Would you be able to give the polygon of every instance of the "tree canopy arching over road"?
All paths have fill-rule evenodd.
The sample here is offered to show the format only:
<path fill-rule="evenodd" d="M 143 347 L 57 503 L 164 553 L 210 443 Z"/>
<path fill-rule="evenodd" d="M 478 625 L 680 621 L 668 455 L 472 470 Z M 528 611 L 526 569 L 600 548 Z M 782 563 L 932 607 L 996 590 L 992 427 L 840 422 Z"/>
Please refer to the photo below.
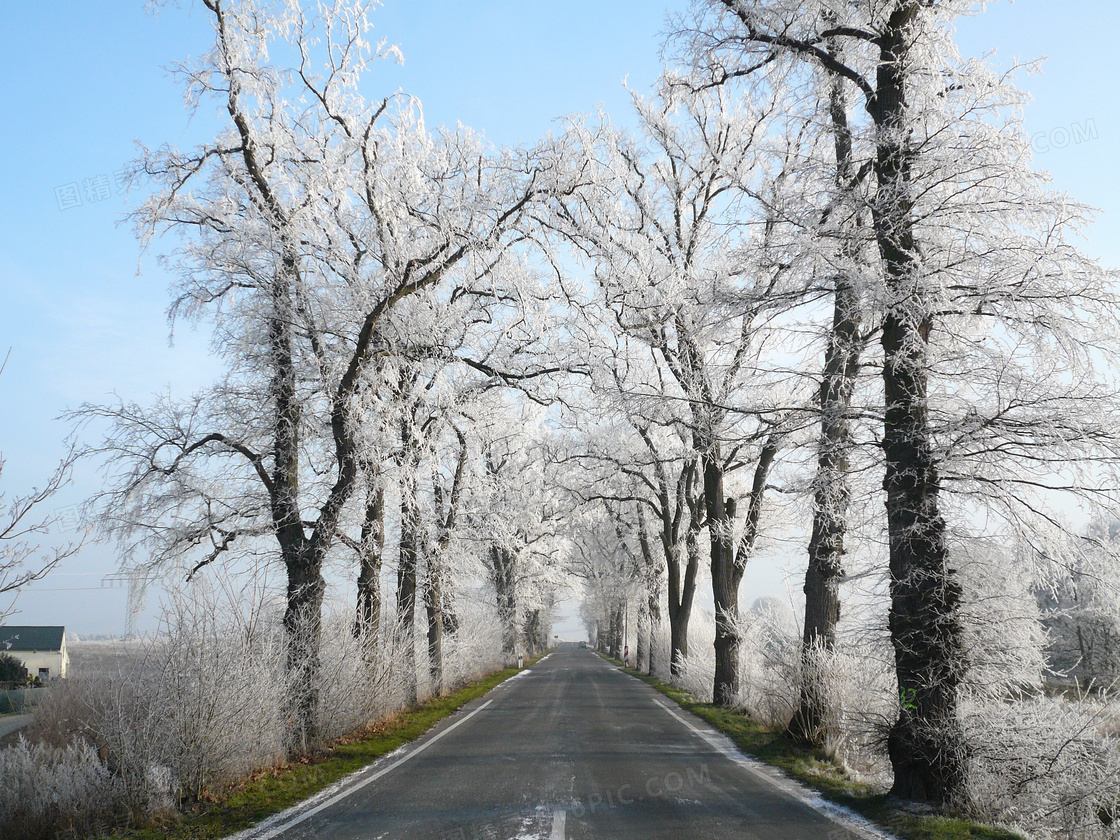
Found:
<path fill-rule="evenodd" d="M 339 701 L 327 684 L 353 647 L 354 679 L 406 706 L 449 691 L 470 674 L 549 649 L 557 603 L 577 592 L 592 642 L 608 653 L 672 681 L 719 706 L 741 710 L 842 762 L 864 761 L 897 798 L 1003 820 L 1025 796 L 1044 831 L 1056 820 L 1107 832 L 1120 759 L 1088 733 L 1095 710 L 1046 695 L 1046 684 L 1101 658 L 1100 647 L 1067 663 L 1073 639 L 1108 637 L 1120 614 L 1086 616 L 1087 593 L 1112 604 L 1120 458 L 1120 307 L 1115 274 L 1084 255 L 1075 240 L 1090 211 L 1052 190 L 1033 166 L 1014 79 L 957 53 L 952 23 L 975 5 L 965 0 L 701 0 L 669 26 L 666 69 L 653 92 L 632 91 L 632 114 L 571 116 L 532 147 L 497 148 L 469 128 L 429 128 L 418 100 L 399 90 L 370 95 L 377 64 L 397 48 L 368 40 L 377 4 L 202 0 L 214 35 L 207 52 L 176 69 L 191 106 L 218 104 L 224 130 L 197 149 L 145 149 L 131 175 L 149 196 L 131 215 L 144 248 L 163 250 L 178 275 L 169 314 L 208 327 L 224 376 L 192 397 L 86 405 L 71 414 L 79 429 L 108 429 L 81 450 L 106 468 L 105 488 L 87 505 L 92 522 L 123 547 L 126 567 L 191 587 L 235 573 L 283 570 L 283 610 L 274 637 L 246 618 L 246 644 L 283 652 L 264 706 L 276 705 L 275 753 L 294 758 L 339 735 Z M 808 554 L 803 594 L 789 609 L 740 591 L 748 566 L 792 545 Z M 1069 794 L 1056 783 L 1066 742 L 1092 753 Z M 1028 759 L 1016 752 L 1032 714 L 1048 732 Z M 328 595 L 330 577 L 347 581 L 342 613 Z M 1065 646 L 1061 666 L 1048 652 L 1045 627 Z M 998 767 L 1019 768 L 1001 788 Z"/>

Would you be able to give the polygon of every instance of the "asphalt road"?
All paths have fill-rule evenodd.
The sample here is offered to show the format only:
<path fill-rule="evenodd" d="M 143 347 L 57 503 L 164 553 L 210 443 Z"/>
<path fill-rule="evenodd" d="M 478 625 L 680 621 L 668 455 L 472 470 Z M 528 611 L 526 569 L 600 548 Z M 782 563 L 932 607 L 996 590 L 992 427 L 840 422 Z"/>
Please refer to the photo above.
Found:
<path fill-rule="evenodd" d="M 245 840 L 320 838 L 324 840 L 501 840 L 615 838 L 650 840 L 851 840 L 880 836 L 830 815 L 774 772 L 741 757 L 731 742 L 645 684 L 611 666 L 590 651 L 566 645 L 452 716 L 424 737 L 343 781 L 339 786 L 238 836 Z"/>

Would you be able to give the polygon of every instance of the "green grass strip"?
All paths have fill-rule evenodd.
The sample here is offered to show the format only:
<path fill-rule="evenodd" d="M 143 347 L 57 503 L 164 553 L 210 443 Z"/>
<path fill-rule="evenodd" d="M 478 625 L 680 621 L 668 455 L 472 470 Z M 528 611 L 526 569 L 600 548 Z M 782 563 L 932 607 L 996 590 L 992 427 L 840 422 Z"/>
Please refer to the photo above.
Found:
<path fill-rule="evenodd" d="M 622 662 L 599 653 L 602 657 L 626 672 L 649 684 L 688 711 L 731 738 L 744 753 L 783 770 L 788 776 L 819 793 L 824 798 L 856 812 L 902 840 L 1023 840 L 1022 835 L 1008 830 L 941 815 L 911 813 L 884 794 L 865 784 L 852 779 L 844 768 L 821 751 L 800 747 L 779 733 L 758 724 L 741 712 L 701 702 L 685 690 L 623 666 Z"/>
<path fill-rule="evenodd" d="M 304 800 L 419 736 L 472 700 L 480 697 L 518 672 L 518 668 L 506 668 L 441 698 L 433 699 L 414 709 L 400 713 L 360 735 L 340 740 L 330 747 L 277 769 L 262 772 L 211 801 L 200 802 L 168 823 L 140 828 L 118 829 L 104 837 L 132 840 L 215 840 L 249 827 Z M 525 668 L 535 663 L 539 658 L 526 661 Z"/>

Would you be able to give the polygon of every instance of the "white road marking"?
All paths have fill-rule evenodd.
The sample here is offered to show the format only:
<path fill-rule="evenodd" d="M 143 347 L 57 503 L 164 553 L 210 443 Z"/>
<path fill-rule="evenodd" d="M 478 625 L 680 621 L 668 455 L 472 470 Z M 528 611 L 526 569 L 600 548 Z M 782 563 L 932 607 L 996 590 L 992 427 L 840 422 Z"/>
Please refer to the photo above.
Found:
<path fill-rule="evenodd" d="M 349 786 L 345 778 L 341 783 L 343 789 L 311 808 L 284 821 L 284 812 L 251 828 L 232 836 L 229 840 L 270 840 L 360 790 L 420 754 L 437 741 L 457 728 L 491 704 L 494 700 L 488 700 L 473 711 L 435 735 L 391 764 Z"/>
<path fill-rule="evenodd" d="M 554 812 L 550 840 L 565 840 L 566 814 L 566 810 L 559 810 Z"/>
<path fill-rule="evenodd" d="M 785 794 L 791 796 L 846 829 L 862 836 L 868 840 L 895 840 L 892 835 L 880 831 L 857 814 L 817 796 L 806 796 L 801 786 L 789 781 L 776 770 L 763 766 L 741 754 L 729 738 L 699 728 L 666 704 L 655 698 L 654 702 L 694 733 L 727 758 Z"/>

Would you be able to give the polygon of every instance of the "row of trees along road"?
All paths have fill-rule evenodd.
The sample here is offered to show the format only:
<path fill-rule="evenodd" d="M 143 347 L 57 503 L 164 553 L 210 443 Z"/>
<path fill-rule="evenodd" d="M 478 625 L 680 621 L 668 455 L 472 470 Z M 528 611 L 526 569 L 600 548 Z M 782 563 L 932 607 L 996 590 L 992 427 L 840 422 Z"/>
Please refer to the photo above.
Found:
<path fill-rule="evenodd" d="M 133 217 L 145 242 L 164 228 L 185 234 L 173 261 L 180 277 L 171 316 L 212 320 L 216 351 L 228 364 L 226 379 L 187 402 L 87 407 L 82 416 L 108 418 L 112 431 L 100 450 L 120 467 L 100 498 L 103 525 L 149 567 L 162 568 L 205 546 L 191 573 L 241 547 L 252 555 L 273 546 L 287 572 L 288 663 L 293 686 L 291 715 L 301 739 L 314 736 L 324 564 L 357 501 L 365 521 L 358 543 L 364 571 L 358 630 L 376 627 L 379 598 L 375 581 L 384 509 L 382 461 L 372 441 L 396 421 L 402 528 L 397 589 L 399 624 L 411 637 L 420 536 L 419 475 L 435 468 L 438 434 L 456 418 L 423 397 L 441 375 L 436 363 L 460 365 L 486 381 L 503 378 L 489 363 L 457 353 L 440 316 L 461 317 L 463 332 L 476 322 L 493 334 L 492 318 L 540 295 L 537 282 L 508 251 L 522 235 L 517 226 L 546 190 L 562 190 L 564 175 L 544 151 L 493 150 L 469 130 L 430 132 L 415 101 L 398 93 L 367 103 L 357 86 L 370 62 L 394 51 L 365 41 L 368 4 L 340 4 L 311 17 L 295 4 L 280 8 L 207 0 L 215 37 L 212 48 L 193 64 L 179 66 L 192 106 L 217 98 L 229 117 L 229 128 L 212 142 L 187 154 L 169 146 L 146 153 L 136 170 L 158 188 Z M 269 53 L 285 46 L 296 56 L 294 69 L 269 64 Z M 438 515 L 444 529 L 454 526 L 455 487 Z M 508 375 L 525 378 L 538 374 L 526 369 Z"/>
<path fill-rule="evenodd" d="M 191 153 L 167 147 L 145 152 L 135 173 L 156 187 L 133 217 L 145 244 L 165 231 L 181 234 L 172 317 L 209 321 L 226 377 L 190 400 L 85 407 L 77 417 L 110 424 L 105 442 L 89 448 L 112 465 L 95 510 L 138 567 L 199 573 L 212 562 L 281 562 L 287 573 L 286 630 L 294 750 L 314 736 L 325 563 L 341 555 L 358 570 L 354 629 L 374 657 L 386 632 L 400 633 L 408 659 L 416 657 L 416 608 L 424 608 L 430 685 L 442 688 L 442 638 L 455 627 L 456 587 L 473 577 L 488 580 L 507 655 L 547 644 L 549 611 L 572 575 L 587 582 L 587 611 L 616 641 L 626 590 L 640 590 L 638 664 L 652 669 L 665 591 L 672 674 L 689 653 L 688 625 L 705 565 L 716 609 L 714 701 L 731 706 L 740 692 L 740 581 L 766 535 L 775 494 L 810 501 L 800 702 L 789 733 L 815 745 L 828 739 L 833 701 L 823 667 L 835 643 L 857 478 L 883 475 L 890 630 L 900 701 L 888 741 L 896 795 L 944 804 L 966 796 L 968 754 L 957 711 L 966 669 L 960 583 L 952 542 L 992 531 L 1036 549 L 1016 556 L 1037 559 L 1068 535 L 1054 508 L 1065 495 L 1096 508 L 1112 506 L 1118 448 L 1114 369 L 1117 305 L 1107 275 L 1069 243 L 1086 213 L 1034 174 L 1017 114 L 1023 98 L 1007 78 L 956 54 L 950 26 L 969 1 L 710 0 L 674 21 L 668 50 L 678 60 L 651 95 L 633 94 L 635 131 L 619 128 L 604 114 L 567 120 L 562 133 L 531 149 L 494 149 L 467 129 L 429 131 L 417 101 L 399 93 L 370 101 L 359 92 L 369 66 L 395 50 L 365 41 L 370 3 L 340 2 L 308 15 L 296 4 L 204 0 L 215 31 L 211 51 L 179 69 L 193 106 L 216 102 L 229 119 L 224 133 Z M 383 617 L 384 555 L 397 545 L 394 620 Z M 414 698 L 421 662 L 409 661 Z"/>

